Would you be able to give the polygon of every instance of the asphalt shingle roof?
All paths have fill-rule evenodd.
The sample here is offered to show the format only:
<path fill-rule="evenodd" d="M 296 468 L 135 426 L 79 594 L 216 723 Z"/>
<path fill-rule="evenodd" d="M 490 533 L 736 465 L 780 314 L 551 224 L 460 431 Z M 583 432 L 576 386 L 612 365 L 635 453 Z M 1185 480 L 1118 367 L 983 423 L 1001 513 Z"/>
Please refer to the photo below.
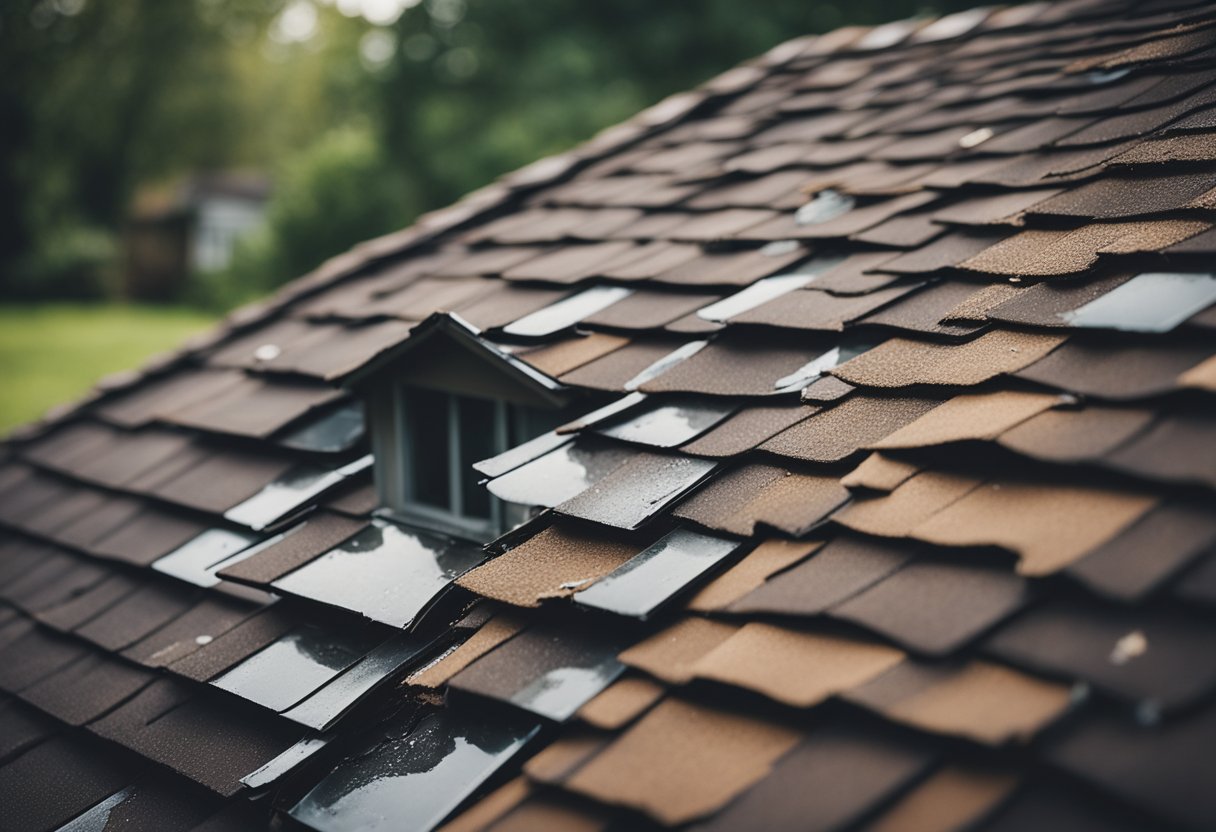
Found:
<path fill-rule="evenodd" d="M 15 434 L 0 453 L 0 829 L 53 830 L 71 822 L 164 830 L 262 828 L 283 813 L 316 830 L 379 829 L 850 829 L 1213 828 L 1216 763 L 1216 502 L 1216 246 L 1216 18 L 1209 3 L 1067 0 L 801 38 L 655 107 L 562 156 L 539 161 L 396 234 L 357 247 L 148 367 L 103 381 L 91 397 Z M 491 492 L 547 510 L 485 549 L 375 517 L 361 404 L 342 384 L 450 313 L 498 351 L 609 407 L 481 466 Z"/>

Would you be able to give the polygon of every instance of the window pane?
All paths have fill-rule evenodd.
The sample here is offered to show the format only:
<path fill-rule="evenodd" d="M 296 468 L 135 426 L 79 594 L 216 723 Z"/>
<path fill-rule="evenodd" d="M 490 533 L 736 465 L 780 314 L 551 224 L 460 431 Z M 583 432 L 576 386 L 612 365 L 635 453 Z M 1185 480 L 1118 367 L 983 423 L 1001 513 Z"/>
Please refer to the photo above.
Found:
<path fill-rule="evenodd" d="M 404 393 L 408 441 L 408 455 L 406 465 L 411 484 L 410 498 L 417 502 L 450 510 L 449 421 L 448 413 L 449 396 L 443 393 L 417 388 L 406 387 Z"/>
<path fill-rule="evenodd" d="M 509 436 L 512 445 L 520 444 L 555 429 L 571 419 L 564 410 L 543 410 L 516 405 L 509 407 L 510 414 L 509 425 Z"/>
<path fill-rule="evenodd" d="M 459 397 L 459 430 L 461 446 L 460 472 L 464 515 L 472 517 L 487 518 L 491 516 L 490 496 L 487 490 L 478 484 L 481 476 L 470 467 L 474 462 L 494 456 L 505 449 L 500 447 L 496 422 L 496 403 L 490 400 L 466 397 Z"/>

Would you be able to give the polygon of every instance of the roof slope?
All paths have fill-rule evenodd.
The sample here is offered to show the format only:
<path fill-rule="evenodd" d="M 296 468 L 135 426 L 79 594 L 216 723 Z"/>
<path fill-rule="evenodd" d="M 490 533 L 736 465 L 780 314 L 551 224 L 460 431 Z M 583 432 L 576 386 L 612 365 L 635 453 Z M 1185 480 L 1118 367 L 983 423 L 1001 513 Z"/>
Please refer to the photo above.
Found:
<path fill-rule="evenodd" d="M 435 827 L 457 809 L 449 830 L 694 826 L 698 829 L 1213 828 L 1216 689 L 1216 332 L 1216 18 L 1209 3 L 1070 1 L 838 32 L 788 43 L 559 157 L 541 161 L 400 232 L 339 257 L 171 357 L 101 384 L 93 397 L 15 436 L 0 454 L 0 828 L 55 829 L 72 820 L 163 830 L 257 828 L 279 812 L 318 829 Z M 566 385 L 602 392 L 613 406 L 482 466 L 494 494 L 551 508 L 486 551 L 376 519 L 360 411 L 339 383 L 399 346 L 433 313 L 454 313 L 502 351 Z"/>

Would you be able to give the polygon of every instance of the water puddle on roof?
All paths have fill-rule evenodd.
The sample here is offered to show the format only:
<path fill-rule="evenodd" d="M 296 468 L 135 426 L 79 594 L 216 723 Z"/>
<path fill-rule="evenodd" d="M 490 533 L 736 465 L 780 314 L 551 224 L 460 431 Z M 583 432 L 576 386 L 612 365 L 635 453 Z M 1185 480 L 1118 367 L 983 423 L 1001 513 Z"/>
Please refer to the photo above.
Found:
<path fill-rule="evenodd" d="M 602 435 L 625 441 L 656 447 L 675 447 L 696 437 L 713 427 L 736 411 L 738 405 L 718 399 L 690 398 L 651 403 L 631 418 L 596 430 Z"/>
<path fill-rule="evenodd" d="M 580 438 L 492 480 L 487 486 L 488 490 L 501 500 L 527 506 L 554 507 L 583 492 L 636 454 L 634 450 L 584 438 Z"/>
<path fill-rule="evenodd" d="M 738 548 L 739 542 L 683 529 L 676 529 L 591 586 L 573 596 L 576 603 L 628 616 L 644 618 L 652 614 L 664 604 L 722 561 Z"/>
<path fill-rule="evenodd" d="M 424 718 L 413 732 L 392 737 L 367 752 L 344 761 L 291 809 L 291 817 L 321 832 L 378 832 L 382 830 L 431 830 L 507 762 L 539 731 L 539 723 L 527 717 L 489 713 L 463 712 L 450 708 Z"/>
<path fill-rule="evenodd" d="M 1163 273 L 1141 273 L 1109 292 L 1073 310 L 1061 314 L 1060 318 L 1070 326 L 1084 328 L 1103 328 L 1127 331 L 1161 333 L 1170 331 L 1197 313 L 1216 303 L 1216 275 L 1209 273 Z"/>
<path fill-rule="evenodd" d="M 211 682 L 215 686 L 276 711 L 288 708 L 313 692 L 360 659 L 374 643 L 368 637 L 313 627 L 305 627 L 282 636 L 265 648 L 249 657 Z"/>
<path fill-rule="evenodd" d="M 272 587 L 283 592 L 348 609 L 394 627 L 408 627 L 458 577 L 484 560 L 485 554 L 478 546 L 417 529 L 411 529 L 377 518 L 373 524 L 336 548 L 274 582 Z"/>

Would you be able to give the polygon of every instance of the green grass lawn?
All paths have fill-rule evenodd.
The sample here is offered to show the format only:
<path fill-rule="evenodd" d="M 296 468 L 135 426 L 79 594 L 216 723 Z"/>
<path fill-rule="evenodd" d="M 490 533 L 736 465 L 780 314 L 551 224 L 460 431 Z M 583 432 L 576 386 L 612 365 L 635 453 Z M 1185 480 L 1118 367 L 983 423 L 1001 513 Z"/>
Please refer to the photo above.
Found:
<path fill-rule="evenodd" d="M 0 305 L 0 436 L 15 426 L 33 420 L 52 406 L 79 398 L 102 375 L 137 366 L 151 355 L 171 348 L 190 335 L 206 328 L 213 318 L 205 313 L 181 308 L 108 304 L 68 304 Z"/>

